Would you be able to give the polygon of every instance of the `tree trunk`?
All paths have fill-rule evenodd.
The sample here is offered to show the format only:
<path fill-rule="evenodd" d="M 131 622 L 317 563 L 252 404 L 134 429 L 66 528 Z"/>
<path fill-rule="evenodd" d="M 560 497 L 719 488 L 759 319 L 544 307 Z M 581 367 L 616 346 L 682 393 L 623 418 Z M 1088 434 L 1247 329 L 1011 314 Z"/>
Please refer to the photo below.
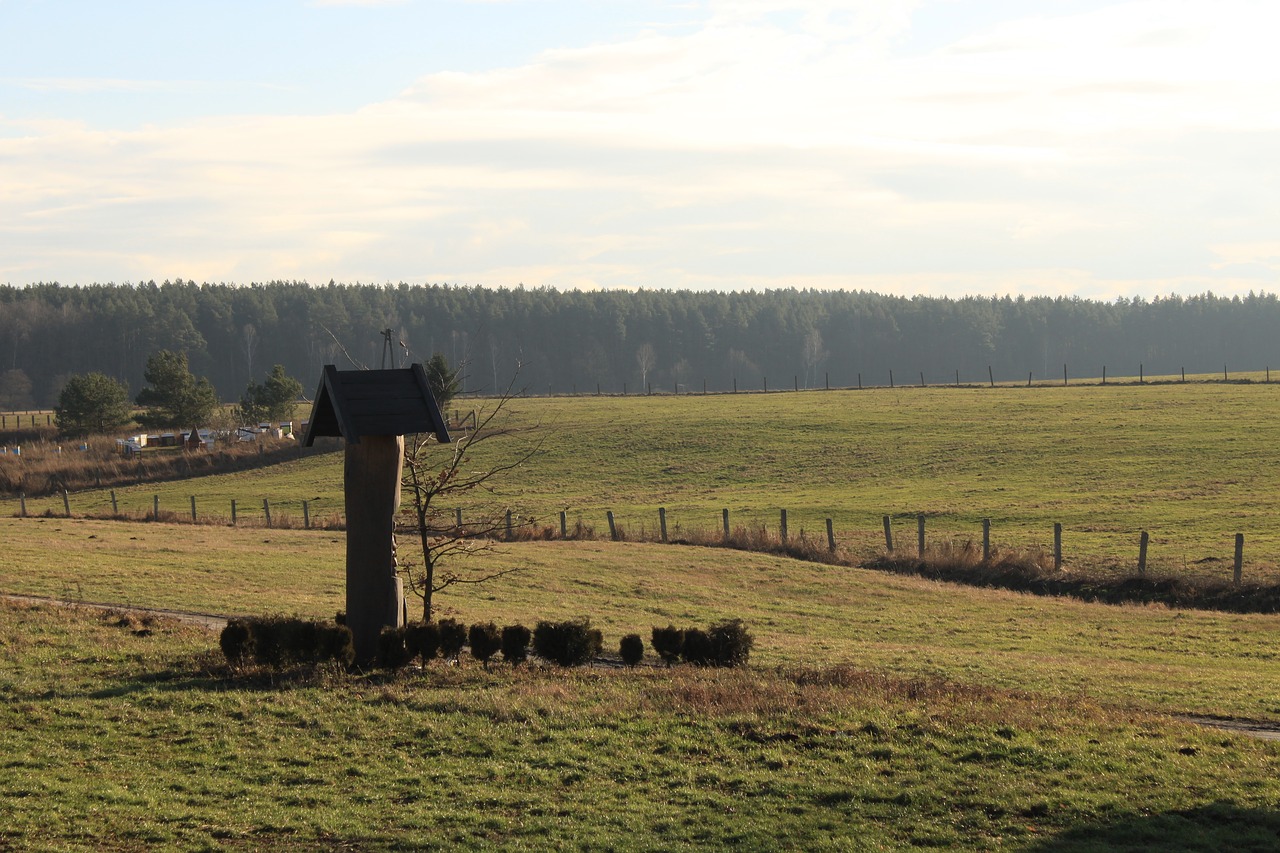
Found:
<path fill-rule="evenodd" d="M 399 505 L 403 459 L 403 438 L 395 436 L 363 436 L 358 444 L 347 444 L 345 460 L 345 504 L 347 520 L 346 599 L 347 623 L 353 634 L 357 664 L 366 665 L 375 658 L 378 637 L 385 626 L 398 627 L 403 623 L 403 588 L 396 571 L 394 517 Z"/>

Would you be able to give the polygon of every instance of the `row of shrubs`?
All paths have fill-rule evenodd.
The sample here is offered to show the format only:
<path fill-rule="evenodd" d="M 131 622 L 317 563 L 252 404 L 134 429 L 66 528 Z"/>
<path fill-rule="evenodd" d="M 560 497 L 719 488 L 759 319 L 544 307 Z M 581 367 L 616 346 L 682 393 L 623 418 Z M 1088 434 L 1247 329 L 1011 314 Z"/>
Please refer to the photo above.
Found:
<path fill-rule="evenodd" d="M 530 651 L 539 658 L 566 667 L 583 665 L 602 655 L 604 647 L 603 634 L 586 619 L 539 622 L 533 631 L 519 624 L 499 628 L 492 622 L 474 624 L 468 627 L 452 619 L 384 629 L 379 638 L 375 661 L 379 668 L 397 670 L 419 660 L 424 664 L 437 657 L 456 661 L 465 648 L 486 667 L 499 653 L 508 664 L 519 665 L 528 659 Z M 349 667 L 354 662 L 355 652 L 349 627 L 339 624 L 281 618 L 230 619 L 219 640 L 227 662 L 238 665 L 250 662 L 277 668 L 294 665 L 333 662 Z M 754 641 L 741 619 L 733 619 L 706 628 L 653 627 L 650 645 L 668 666 L 682 661 L 699 666 L 737 667 L 746 664 Z M 619 642 L 619 655 L 626 666 L 637 666 L 645 657 L 645 643 L 639 634 L 627 634 Z"/>

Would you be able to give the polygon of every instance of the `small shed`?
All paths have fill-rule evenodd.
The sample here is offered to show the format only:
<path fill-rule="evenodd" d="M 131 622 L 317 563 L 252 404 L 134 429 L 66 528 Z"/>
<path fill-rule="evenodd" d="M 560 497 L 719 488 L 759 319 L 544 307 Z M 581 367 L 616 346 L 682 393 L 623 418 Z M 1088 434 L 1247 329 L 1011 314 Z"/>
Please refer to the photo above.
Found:
<path fill-rule="evenodd" d="M 302 443 L 310 447 L 318 436 L 340 436 L 345 440 L 344 493 L 347 522 L 346 587 L 347 623 L 353 634 L 358 664 L 369 663 L 375 655 L 378 636 L 384 627 L 404 624 L 403 586 L 397 570 L 393 520 L 399 505 L 405 434 L 433 433 L 442 444 L 450 441 L 449 433 L 422 366 L 415 364 L 406 369 L 338 371 L 334 365 L 325 365 Z"/>

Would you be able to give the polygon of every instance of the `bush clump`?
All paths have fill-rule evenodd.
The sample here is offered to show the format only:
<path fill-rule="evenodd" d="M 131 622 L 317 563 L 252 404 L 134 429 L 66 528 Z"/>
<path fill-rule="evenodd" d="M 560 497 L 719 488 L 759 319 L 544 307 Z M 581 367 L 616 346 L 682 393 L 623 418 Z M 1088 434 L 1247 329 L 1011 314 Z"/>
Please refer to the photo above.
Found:
<path fill-rule="evenodd" d="M 644 657 L 644 642 L 639 634 L 628 634 L 621 639 L 619 649 L 621 658 L 624 664 L 630 667 L 635 667 Z"/>
<path fill-rule="evenodd" d="M 682 659 L 688 663 L 701 666 L 709 665 L 712 661 L 712 646 L 710 638 L 707 632 L 699 628 L 691 627 L 684 630 L 684 642 L 681 652 Z"/>
<path fill-rule="evenodd" d="M 411 622 L 406 625 L 404 631 L 404 637 L 406 649 L 411 659 L 420 659 L 424 665 L 436 657 L 440 646 L 440 639 L 438 627 L 435 623 Z"/>
<path fill-rule="evenodd" d="M 603 639 L 600 630 L 591 628 L 589 619 L 582 619 L 557 622 L 539 621 L 533 633 L 533 648 L 539 657 L 565 667 L 581 665 L 587 662 L 602 651 Z"/>
<path fill-rule="evenodd" d="M 375 656 L 375 664 L 379 669 L 398 670 L 403 668 L 409 664 L 413 656 L 406 647 L 406 632 L 404 626 L 399 628 L 387 626 L 383 628 L 378 638 Z"/>
<path fill-rule="evenodd" d="M 501 649 L 502 639 L 500 631 L 493 622 L 487 623 L 478 623 L 471 626 L 468 633 L 468 642 L 472 656 L 483 663 L 487 669 L 489 660 Z"/>
<path fill-rule="evenodd" d="M 503 627 L 501 638 L 501 650 L 504 660 L 513 665 L 518 665 L 527 659 L 529 646 L 533 635 L 528 628 L 519 624 Z"/>
<path fill-rule="evenodd" d="M 666 664 L 671 665 L 680 660 L 684 646 L 685 632 L 669 624 L 666 628 L 652 627 L 651 643 L 655 651 Z"/>
<path fill-rule="evenodd" d="M 453 619 L 445 619 L 436 624 L 439 638 L 439 654 L 447 660 L 457 660 L 467 640 L 467 627 Z"/>
<path fill-rule="evenodd" d="M 343 625 L 277 617 L 231 619 L 220 635 L 219 642 L 225 657 L 233 665 L 242 665 L 250 660 L 259 665 L 277 668 L 298 664 L 310 664 L 334 661 L 343 666 L 350 666 L 355 657 L 353 640 L 350 629 Z"/>
<path fill-rule="evenodd" d="M 707 633 L 711 647 L 711 659 L 714 666 L 727 667 L 746 666 L 754 640 L 741 619 L 732 619 L 712 625 Z"/>

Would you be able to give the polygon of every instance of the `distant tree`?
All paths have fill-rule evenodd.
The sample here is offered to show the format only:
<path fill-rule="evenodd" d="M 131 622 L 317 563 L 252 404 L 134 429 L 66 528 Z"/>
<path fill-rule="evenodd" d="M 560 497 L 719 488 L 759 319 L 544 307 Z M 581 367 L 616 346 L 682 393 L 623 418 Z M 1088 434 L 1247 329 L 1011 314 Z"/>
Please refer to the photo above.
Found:
<path fill-rule="evenodd" d="M 460 369 L 451 367 L 446 357 L 441 352 L 436 352 L 424 366 L 429 385 L 442 411 L 459 391 L 460 383 Z"/>
<path fill-rule="evenodd" d="M 637 364 L 641 372 L 641 392 L 645 391 L 647 387 L 647 376 L 649 372 L 653 370 L 656 364 L 656 354 L 653 345 L 646 342 L 639 347 L 636 354 Z"/>
<path fill-rule="evenodd" d="M 144 389 L 136 398 L 137 403 L 148 410 L 136 419 L 145 428 L 186 426 L 195 427 L 208 421 L 218 404 L 217 395 L 211 383 L 205 378 L 198 379 L 190 373 L 186 353 L 161 350 L 149 357 L 144 377 L 151 387 Z"/>
<path fill-rule="evenodd" d="M 29 409 L 33 404 L 31 393 L 32 389 L 32 383 L 25 371 L 21 369 L 15 368 L 0 373 L 0 408 L 12 411 Z"/>
<path fill-rule="evenodd" d="M 64 386 L 55 409 L 57 425 L 62 433 L 68 435 L 86 435 L 92 433 L 106 433 L 123 425 L 131 420 L 132 410 L 126 386 L 116 380 L 101 373 L 95 372 L 84 375 L 71 377 Z"/>
<path fill-rule="evenodd" d="M 250 380 L 239 404 L 239 411 L 242 421 L 246 423 L 254 423 L 262 421 L 280 422 L 292 419 L 295 405 L 302 391 L 302 385 L 298 380 L 288 376 L 282 364 L 276 364 L 264 382 L 260 384 Z"/>

